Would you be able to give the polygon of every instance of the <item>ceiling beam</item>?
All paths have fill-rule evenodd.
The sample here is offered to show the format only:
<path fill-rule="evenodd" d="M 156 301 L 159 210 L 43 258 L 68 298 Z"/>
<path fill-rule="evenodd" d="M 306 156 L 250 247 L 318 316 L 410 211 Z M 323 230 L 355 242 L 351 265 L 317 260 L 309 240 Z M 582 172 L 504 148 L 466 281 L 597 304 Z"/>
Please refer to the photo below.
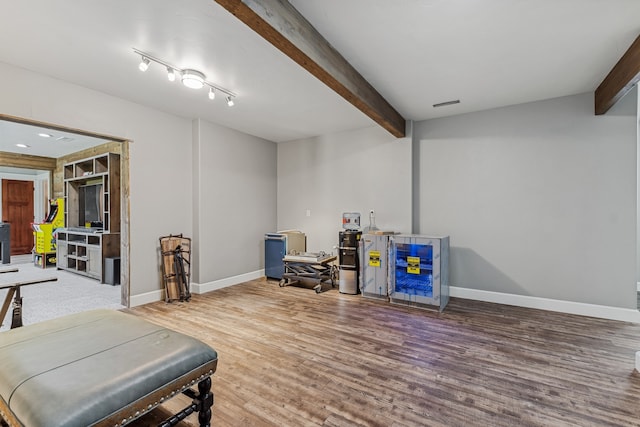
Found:
<path fill-rule="evenodd" d="M 405 120 L 330 44 L 287 0 L 214 0 L 273 45 L 396 137 L 400 138 L 405 136 Z"/>
<path fill-rule="evenodd" d="M 595 114 L 600 115 L 604 114 L 636 84 L 640 81 L 640 37 L 639 35 L 629 48 L 613 68 L 595 91 Z"/>
<path fill-rule="evenodd" d="M 56 169 L 56 159 L 47 157 L 22 154 L 20 153 L 0 152 L 0 165 L 10 167 L 14 167 L 26 169 L 53 171 Z"/>

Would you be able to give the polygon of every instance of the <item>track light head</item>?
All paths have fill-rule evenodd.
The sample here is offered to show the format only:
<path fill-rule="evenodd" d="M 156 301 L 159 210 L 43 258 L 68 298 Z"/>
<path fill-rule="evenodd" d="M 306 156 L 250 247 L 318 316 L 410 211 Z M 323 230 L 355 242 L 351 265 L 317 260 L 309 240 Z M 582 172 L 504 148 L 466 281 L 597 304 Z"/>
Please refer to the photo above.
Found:
<path fill-rule="evenodd" d="M 169 67 L 167 67 L 167 74 L 168 80 L 172 82 L 175 81 L 176 78 L 175 71 L 173 68 Z"/>
<path fill-rule="evenodd" d="M 142 55 L 142 59 L 139 65 L 139 67 L 140 71 L 145 72 L 148 68 L 150 63 L 149 59 L 143 56 Z"/>
<path fill-rule="evenodd" d="M 204 85 L 205 75 L 199 71 L 190 69 L 185 69 L 182 73 L 181 82 L 187 87 L 194 89 L 201 89 Z"/>
<path fill-rule="evenodd" d="M 231 96 L 228 96 L 226 97 L 227 105 L 230 107 L 234 106 L 234 102 Z"/>
<path fill-rule="evenodd" d="M 210 86 L 208 96 L 210 100 L 214 100 L 215 98 L 215 92 L 213 88 L 211 87 Z"/>

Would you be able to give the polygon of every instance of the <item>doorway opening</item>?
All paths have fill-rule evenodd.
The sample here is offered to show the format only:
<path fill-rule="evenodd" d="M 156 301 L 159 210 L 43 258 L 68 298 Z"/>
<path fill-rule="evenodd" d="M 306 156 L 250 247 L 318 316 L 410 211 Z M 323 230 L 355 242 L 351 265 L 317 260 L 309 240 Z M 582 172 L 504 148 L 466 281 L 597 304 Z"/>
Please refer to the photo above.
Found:
<path fill-rule="evenodd" d="M 120 260 L 120 304 L 125 307 L 130 306 L 129 260 L 130 256 L 129 243 L 129 141 L 125 139 L 47 123 L 0 114 L 0 157 L 0 175 L 3 179 L 3 189 L 6 175 L 8 181 L 22 181 L 31 186 L 31 198 L 35 203 L 25 215 L 29 223 L 36 223 L 49 214 L 49 200 L 64 199 L 65 172 L 64 165 L 81 159 L 94 157 L 107 153 L 115 153 L 119 156 L 120 194 L 118 202 L 120 223 L 119 232 Z M 30 236 L 26 245 L 16 246 L 16 256 L 31 256 L 34 246 L 34 236 L 29 225 L 27 229 Z M 5 194 L 14 194 L 9 186 L 3 193 L 2 220 L 6 218 L 5 213 L 14 215 L 20 208 L 4 206 Z M 37 194 L 32 193 L 35 186 Z M 44 188 L 38 189 L 38 184 Z M 40 184 L 33 183 L 40 180 Z M 17 254 L 24 251 L 24 255 Z M 38 176 L 39 180 L 32 177 Z"/>

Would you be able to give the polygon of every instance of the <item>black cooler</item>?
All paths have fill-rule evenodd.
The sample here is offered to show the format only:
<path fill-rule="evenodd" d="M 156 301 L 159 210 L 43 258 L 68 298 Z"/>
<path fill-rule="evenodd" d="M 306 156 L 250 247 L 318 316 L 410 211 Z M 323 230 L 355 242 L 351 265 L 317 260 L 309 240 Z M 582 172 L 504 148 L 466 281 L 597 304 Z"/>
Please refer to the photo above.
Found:
<path fill-rule="evenodd" d="M 346 294 L 358 294 L 359 290 L 358 286 L 359 264 L 358 248 L 362 232 L 358 230 L 344 230 L 339 233 L 339 292 Z"/>

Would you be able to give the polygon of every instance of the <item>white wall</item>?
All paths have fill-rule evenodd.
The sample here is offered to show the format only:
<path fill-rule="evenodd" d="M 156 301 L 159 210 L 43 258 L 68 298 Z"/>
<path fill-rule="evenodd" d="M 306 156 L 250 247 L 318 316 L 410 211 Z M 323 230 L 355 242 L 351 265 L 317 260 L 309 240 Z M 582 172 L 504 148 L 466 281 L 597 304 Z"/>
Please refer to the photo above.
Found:
<path fill-rule="evenodd" d="M 397 139 L 377 126 L 359 130 L 328 135 L 292 142 L 278 144 L 278 229 L 299 229 L 307 233 L 307 250 L 314 251 L 337 252 L 332 248 L 337 245 L 343 212 L 361 212 L 361 227 L 368 226 L 369 210 L 375 209 L 377 228 L 402 232 L 411 232 L 411 143 L 409 138 Z M 311 216 L 306 216 L 306 210 L 310 210 Z"/>
<path fill-rule="evenodd" d="M 451 235 L 451 282 L 458 287 L 626 308 L 636 308 L 636 116 L 595 116 L 593 112 L 593 94 L 590 93 L 416 123 L 413 135 L 419 140 L 420 169 L 419 232 Z"/>
<path fill-rule="evenodd" d="M 130 147 L 131 268 L 130 283 L 132 297 L 161 289 L 159 247 L 159 237 L 170 234 L 184 233 L 188 236 L 192 230 L 192 194 L 189 169 L 191 164 L 192 142 L 190 121 L 101 93 L 5 64 L 0 63 L 0 112 L 11 115 L 129 139 L 133 141 Z M 175 179 L 176 172 L 185 171 L 185 180 Z"/>
<path fill-rule="evenodd" d="M 194 277 L 196 282 L 203 284 L 213 281 L 254 272 L 264 268 L 264 234 L 276 228 L 276 144 L 271 142 L 202 120 L 196 120 L 194 124 L 194 147 L 197 178 L 197 191 L 194 195 L 198 211 L 199 222 L 194 225 L 198 228 L 199 270 Z"/>

